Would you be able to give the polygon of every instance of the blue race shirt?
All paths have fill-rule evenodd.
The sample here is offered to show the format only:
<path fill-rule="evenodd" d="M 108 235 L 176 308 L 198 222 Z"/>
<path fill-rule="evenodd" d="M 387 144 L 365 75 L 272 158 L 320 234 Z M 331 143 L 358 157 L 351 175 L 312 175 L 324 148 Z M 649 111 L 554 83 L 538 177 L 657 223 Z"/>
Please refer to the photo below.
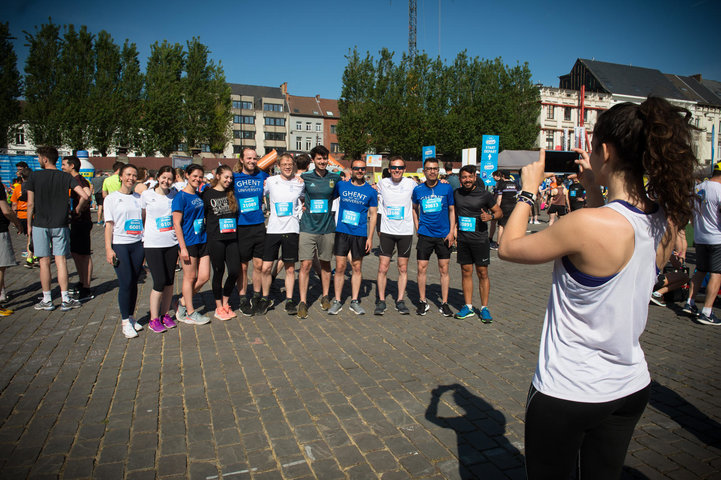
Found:
<path fill-rule="evenodd" d="M 234 191 L 238 205 L 238 225 L 251 225 L 264 224 L 265 218 L 262 210 L 264 187 L 264 182 L 269 175 L 262 170 L 258 170 L 255 174 L 251 175 L 240 173 L 233 173 Z"/>
<path fill-rule="evenodd" d="M 444 238 L 450 233 L 449 206 L 454 205 L 454 201 L 453 188 L 448 184 L 439 182 L 432 188 L 428 187 L 425 182 L 415 187 L 412 196 L 413 205 L 419 205 L 419 219 L 418 234 L 436 238 Z"/>
<path fill-rule="evenodd" d="M 366 183 L 361 186 L 354 185 L 351 181 L 341 181 L 335 186 L 334 196 L 339 198 L 338 220 L 335 231 L 355 236 L 366 237 L 368 236 L 367 224 L 369 207 L 377 207 L 378 203 L 377 199 L 378 193 L 373 187 Z"/>
<path fill-rule="evenodd" d="M 182 226 L 183 234 L 186 246 L 206 243 L 207 239 L 205 228 L 205 221 L 204 206 L 202 198 L 196 194 L 190 194 L 184 191 L 179 191 L 172 200 L 172 212 L 183 212 Z"/>

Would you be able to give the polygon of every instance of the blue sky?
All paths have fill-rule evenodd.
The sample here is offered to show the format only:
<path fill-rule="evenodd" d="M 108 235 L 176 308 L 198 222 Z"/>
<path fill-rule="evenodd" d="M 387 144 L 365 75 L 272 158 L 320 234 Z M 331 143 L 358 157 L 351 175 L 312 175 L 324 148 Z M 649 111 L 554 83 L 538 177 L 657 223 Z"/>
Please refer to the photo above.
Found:
<path fill-rule="evenodd" d="M 74 1 L 6 1 L 0 13 L 0 21 L 9 21 L 21 70 L 27 55 L 23 31 L 31 31 L 51 17 L 55 24 L 86 25 L 92 33 L 108 30 L 119 45 L 127 38 L 138 45 L 143 69 L 153 41 L 184 42 L 196 35 L 210 48 L 212 59 L 222 62 L 228 82 L 276 86 L 287 80 L 290 94 L 334 98 L 340 97 L 345 55 L 355 46 L 374 55 L 385 46 L 399 57 L 408 47 L 408 2 L 400 0 L 335 0 L 277 1 L 219 0 L 166 2 L 127 0 L 122 2 Z M 558 87 L 558 76 L 568 73 L 578 57 L 659 69 L 665 73 L 688 75 L 700 73 L 705 78 L 721 81 L 721 4 L 718 0 L 658 1 L 611 0 L 602 2 L 557 1 L 553 2 L 519 1 L 418 0 L 417 37 L 418 49 L 450 61 L 464 48 L 472 56 L 487 58 L 501 57 L 508 64 L 528 62 L 535 82 Z"/>

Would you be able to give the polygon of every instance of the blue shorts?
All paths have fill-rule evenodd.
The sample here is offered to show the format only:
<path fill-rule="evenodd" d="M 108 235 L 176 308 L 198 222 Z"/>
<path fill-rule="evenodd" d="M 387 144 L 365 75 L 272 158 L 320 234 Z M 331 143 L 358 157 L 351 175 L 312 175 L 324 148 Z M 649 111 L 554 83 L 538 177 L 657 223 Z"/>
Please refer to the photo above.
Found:
<path fill-rule="evenodd" d="M 70 253 L 70 231 L 68 227 L 52 228 L 47 228 L 32 226 L 32 234 L 34 249 L 34 255 L 38 257 L 65 256 Z"/>

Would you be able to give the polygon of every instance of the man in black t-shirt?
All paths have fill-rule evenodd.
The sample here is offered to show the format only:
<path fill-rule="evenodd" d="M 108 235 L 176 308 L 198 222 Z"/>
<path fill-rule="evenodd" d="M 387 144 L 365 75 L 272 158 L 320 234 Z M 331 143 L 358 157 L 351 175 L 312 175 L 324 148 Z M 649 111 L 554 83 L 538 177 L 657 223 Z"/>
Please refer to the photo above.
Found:
<path fill-rule="evenodd" d="M 91 231 L 93 224 L 90 209 L 90 203 L 86 202 L 80 214 L 74 214 L 73 210 L 79 203 L 80 197 L 75 191 L 71 191 L 70 251 L 74 260 L 79 279 L 78 285 L 70 290 L 80 302 L 94 298 L 90 286 L 90 280 L 92 276 L 93 268 L 91 253 Z M 90 183 L 79 173 L 80 160 L 74 155 L 64 157 L 62 164 L 62 170 L 72 176 L 90 198 L 91 192 Z"/>
<path fill-rule="evenodd" d="M 568 198 L 571 212 L 584 207 L 585 205 L 586 193 L 585 189 L 576 176 L 572 177 L 573 182 L 568 188 Z"/>
<path fill-rule="evenodd" d="M 496 184 L 497 204 L 504 215 L 498 220 L 498 243 L 500 243 L 503 233 L 505 225 L 516 204 L 516 199 L 518 192 L 518 187 L 516 183 L 510 179 L 510 174 L 506 171 L 502 171 L 503 179 Z"/>
<path fill-rule="evenodd" d="M 457 231 L 457 262 L 461 265 L 462 283 L 465 305 L 454 317 L 459 318 L 468 318 L 476 313 L 472 303 L 473 278 L 472 277 L 474 264 L 479 280 L 479 289 L 482 305 L 478 315 L 484 323 L 492 323 L 492 317 L 488 309 L 490 282 L 488 275 L 488 266 L 490 262 L 490 244 L 488 234 L 488 227 L 486 222 L 504 217 L 504 213 L 492 194 L 477 184 L 476 166 L 466 165 L 460 169 L 461 188 L 454 190 L 454 197 Z"/>

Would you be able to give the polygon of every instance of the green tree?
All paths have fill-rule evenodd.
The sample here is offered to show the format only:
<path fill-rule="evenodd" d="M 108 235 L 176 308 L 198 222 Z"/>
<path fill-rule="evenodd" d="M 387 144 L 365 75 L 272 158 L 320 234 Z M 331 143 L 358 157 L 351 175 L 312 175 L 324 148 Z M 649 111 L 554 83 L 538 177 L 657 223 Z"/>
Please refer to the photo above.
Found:
<path fill-rule="evenodd" d="M 94 57 L 96 66 L 94 81 L 89 94 L 88 106 L 89 134 L 90 144 L 96 149 L 100 151 L 101 155 L 105 156 L 112 145 L 114 137 L 119 127 L 120 100 L 119 95 L 119 86 L 121 75 L 121 69 L 120 48 L 114 42 L 110 34 L 104 30 L 98 34 L 94 44 Z"/>
<path fill-rule="evenodd" d="M 18 99 L 22 93 L 21 88 L 22 87 L 20 74 L 17 69 L 17 58 L 11 40 L 15 39 L 10 34 L 8 23 L 0 23 L 0 148 L 6 148 L 13 129 L 17 126 L 20 120 L 20 105 Z"/>
<path fill-rule="evenodd" d="M 221 154 L 230 139 L 232 114 L 231 107 L 231 90 L 226 80 L 222 66 L 218 63 L 213 72 L 211 78 L 210 89 L 214 96 L 214 106 L 210 124 L 208 141 L 211 152 Z"/>
<path fill-rule="evenodd" d="M 147 155 L 152 155 L 156 150 L 167 156 L 177 149 L 183 138 L 185 123 L 183 101 L 183 83 L 181 78 L 184 66 L 184 54 L 182 44 L 170 44 L 165 39 L 161 45 L 157 42 L 151 45 L 151 52 L 146 69 L 146 79 L 142 120 L 143 141 L 141 147 L 142 151 Z"/>
<path fill-rule="evenodd" d="M 59 75 L 58 67 L 61 44 L 58 26 L 49 19 L 48 23 L 42 25 L 32 33 L 24 31 L 29 51 L 25 66 L 25 97 L 26 101 L 23 116 L 27 124 L 29 137 L 37 145 L 49 145 L 58 146 L 62 145 L 61 124 L 62 111 L 60 97 L 56 89 Z"/>
<path fill-rule="evenodd" d="M 114 133 L 114 144 L 120 148 L 143 150 L 143 138 L 140 131 L 140 127 L 142 123 L 144 77 L 141 71 L 136 45 L 125 40 L 120 57 L 120 75 L 117 88 L 117 127 Z M 151 155 L 155 152 L 151 151 Z"/>
<path fill-rule="evenodd" d="M 343 74 L 343 83 L 341 96 L 338 102 L 340 114 L 337 129 L 340 149 L 353 159 L 359 158 L 368 151 L 372 128 L 370 122 L 373 117 L 372 113 L 371 96 L 374 83 L 374 61 L 368 52 L 362 60 L 356 48 L 345 57 L 348 61 Z"/>

